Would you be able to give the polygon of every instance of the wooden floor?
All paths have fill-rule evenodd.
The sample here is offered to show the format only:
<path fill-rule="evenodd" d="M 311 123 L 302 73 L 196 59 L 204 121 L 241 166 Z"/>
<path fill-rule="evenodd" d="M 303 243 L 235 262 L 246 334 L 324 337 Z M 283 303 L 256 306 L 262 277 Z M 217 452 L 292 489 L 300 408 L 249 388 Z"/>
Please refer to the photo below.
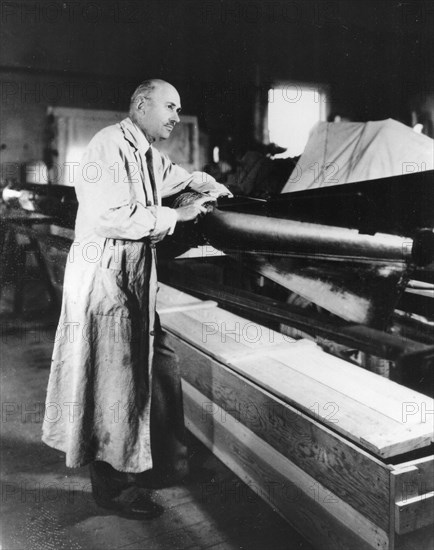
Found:
<path fill-rule="evenodd" d="M 91 495 L 87 468 L 73 470 L 65 468 L 63 454 L 44 445 L 40 439 L 43 410 L 56 317 L 40 313 L 48 300 L 38 282 L 31 282 L 27 287 L 26 307 L 28 320 L 8 314 L 11 306 L 11 288 L 4 289 L 0 305 L 2 433 L 1 458 L 2 493 L 2 550 L 94 550 L 135 549 L 158 550 L 182 549 L 311 550 L 311 546 L 196 440 L 191 437 L 190 449 L 194 462 L 212 470 L 214 474 L 211 481 L 181 485 L 156 491 L 154 499 L 165 507 L 165 513 L 159 518 L 148 522 L 123 519 L 102 510 L 95 505 Z"/>

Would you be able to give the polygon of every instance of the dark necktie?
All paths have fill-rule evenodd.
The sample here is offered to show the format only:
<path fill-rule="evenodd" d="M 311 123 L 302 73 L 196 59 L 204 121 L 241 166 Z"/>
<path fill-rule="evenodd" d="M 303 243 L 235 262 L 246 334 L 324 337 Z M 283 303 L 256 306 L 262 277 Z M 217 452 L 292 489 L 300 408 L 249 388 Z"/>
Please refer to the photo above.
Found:
<path fill-rule="evenodd" d="M 152 149 L 150 146 L 145 155 L 146 157 L 147 167 L 150 179 L 153 194 L 154 204 L 158 206 L 158 200 L 157 189 L 154 175 L 153 166 L 153 158 Z"/>

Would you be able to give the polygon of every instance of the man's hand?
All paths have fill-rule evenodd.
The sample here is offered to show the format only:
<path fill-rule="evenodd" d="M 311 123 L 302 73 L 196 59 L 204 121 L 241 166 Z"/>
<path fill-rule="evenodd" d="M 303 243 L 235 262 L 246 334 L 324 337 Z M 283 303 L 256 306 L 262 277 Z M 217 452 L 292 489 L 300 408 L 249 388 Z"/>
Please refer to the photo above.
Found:
<path fill-rule="evenodd" d="M 208 191 L 206 192 L 212 197 L 217 198 L 221 197 L 226 196 L 230 198 L 234 196 L 233 195 L 231 191 L 224 185 L 219 183 L 215 183 L 215 188 Z"/>
<path fill-rule="evenodd" d="M 207 213 L 207 208 L 203 205 L 216 200 L 212 198 L 214 197 L 206 196 L 200 198 L 196 200 L 190 205 L 180 207 L 175 210 L 179 222 L 185 222 L 194 220 L 200 216 Z"/>
<path fill-rule="evenodd" d="M 219 183 L 213 178 L 204 172 L 198 172 L 196 171 L 192 173 L 193 179 L 189 186 L 191 190 L 196 191 L 201 193 L 205 193 L 214 198 L 217 198 L 223 196 L 233 197 L 232 192 L 224 185 Z"/>

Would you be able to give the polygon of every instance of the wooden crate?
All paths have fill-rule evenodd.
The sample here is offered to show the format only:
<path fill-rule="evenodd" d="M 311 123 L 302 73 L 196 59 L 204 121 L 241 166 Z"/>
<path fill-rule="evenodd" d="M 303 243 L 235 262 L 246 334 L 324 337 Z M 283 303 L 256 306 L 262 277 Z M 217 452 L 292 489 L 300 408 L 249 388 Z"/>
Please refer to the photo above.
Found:
<path fill-rule="evenodd" d="M 217 307 L 215 303 L 205 303 L 161 284 L 158 307 L 163 327 L 168 331 L 181 361 L 186 422 L 189 429 L 246 483 L 320 550 L 367 549 L 425 550 L 433 546 L 434 457 L 429 455 L 433 436 L 432 421 L 433 400 L 423 395 L 325 353 L 312 342 L 294 340 Z M 421 458 L 401 463 L 398 456 L 416 450 Z"/>

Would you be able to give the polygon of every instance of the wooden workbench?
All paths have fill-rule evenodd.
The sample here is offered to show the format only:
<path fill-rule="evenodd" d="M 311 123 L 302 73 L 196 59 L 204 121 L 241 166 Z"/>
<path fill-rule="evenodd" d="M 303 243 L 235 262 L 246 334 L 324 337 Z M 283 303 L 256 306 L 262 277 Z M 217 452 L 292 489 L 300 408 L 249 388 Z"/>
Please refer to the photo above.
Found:
<path fill-rule="evenodd" d="M 161 319 L 181 360 L 185 415 L 188 428 L 246 483 L 320 550 L 427 550 L 433 546 L 434 460 L 432 454 L 433 418 L 434 400 L 328 354 L 311 342 L 293 339 L 224 310 L 211 301 L 203 301 L 161 284 L 157 303 Z M 67 251 L 73 235 L 51 226 L 49 234 L 38 236 L 38 242 L 56 291 L 60 297 Z"/>
<path fill-rule="evenodd" d="M 433 546 L 434 499 L 432 399 L 325 353 L 313 343 L 302 340 L 297 341 L 221 309 L 213 302 L 205 302 L 161 284 L 158 308 L 163 326 L 170 334 L 172 343 L 181 359 L 185 415 L 188 428 L 243 480 L 320 550 L 354 550 L 375 549 L 425 550 Z"/>

